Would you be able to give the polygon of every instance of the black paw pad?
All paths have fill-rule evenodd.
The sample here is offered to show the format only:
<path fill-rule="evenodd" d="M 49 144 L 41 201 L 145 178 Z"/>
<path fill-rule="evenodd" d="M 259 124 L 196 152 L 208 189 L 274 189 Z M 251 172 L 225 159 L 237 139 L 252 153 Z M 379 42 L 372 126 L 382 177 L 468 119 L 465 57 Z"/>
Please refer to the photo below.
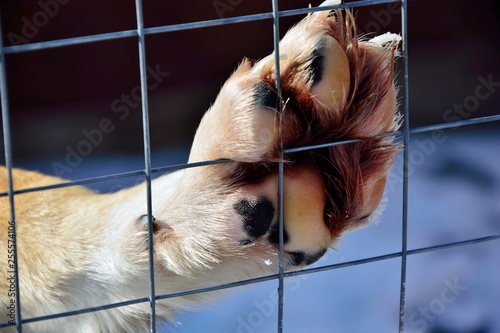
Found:
<path fill-rule="evenodd" d="M 324 39 L 321 39 L 316 46 L 312 53 L 309 68 L 309 75 L 313 85 L 319 82 L 323 77 L 323 67 L 324 55 L 326 51 L 327 43 Z"/>
<path fill-rule="evenodd" d="M 271 225 L 270 233 L 268 237 L 268 238 L 270 242 L 275 244 L 279 244 L 279 226 L 277 223 L 272 226 Z M 284 244 L 288 242 L 289 238 L 289 236 L 285 228 L 283 231 L 283 240 Z"/>
<path fill-rule="evenodd" d="M 262 198 L 257 201 L 253 202 L 246 200 L 242 200 L 234 205 L 236 212 L 243 217 L 244 229 L 250 237 L 255 238 L 262 236 L 267 233 L 274 218 L 275 210 L 272 203 L 266 198 Z"/>
<path fill-rule="evenodd" d="M 307 254 L 303 252 L 291 252 L 289 253 L 291 257 L 290 262 L 290 264 L 294 266 L 305 265 L 309 265 L 315 262 L 321 258 L 326 252 L 328 250 L 324 249 L 312 254 Z"/>
<path fill-rule="evenodd" d="M 261 82 L 255 86 L 254 91 L 255 106 L 262 106 L 276 109 L 278 101 L 278 96 L 275 90 L 267 83 Z"/>

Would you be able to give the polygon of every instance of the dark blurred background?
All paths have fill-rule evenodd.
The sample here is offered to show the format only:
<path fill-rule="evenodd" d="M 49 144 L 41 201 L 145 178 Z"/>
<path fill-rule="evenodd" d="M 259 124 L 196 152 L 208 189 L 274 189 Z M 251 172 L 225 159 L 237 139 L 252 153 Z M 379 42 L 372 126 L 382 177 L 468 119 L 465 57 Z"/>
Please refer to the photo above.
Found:
<path fill-rule="evenodd" d="M 79 142 L 87 139 L 83 133 L 98 129 L 103 118 L 111 119 L 110 128 L 90 151 L 92 157 L 142 153 L 141 111 L 133 97 L 139 84 L 137 41 L 135 37 L 5 55 L 6 61 L 13 148 L 15 165 L 22 165 L 31 160 L 61 161 L 72 150 L 77 151 Z M 409 46 L 410 120 L 412 127 L 446 122 L 445 111 L 474 93 L 480 77 L 500 81 L 500 45 L 498 37 L 500 32 L 500 2 L 489 0 L 444 1 L 410 0 L 408 15 Z M 272 20 L 265 20 L 150 35 L 146 37 L 147 66 L 161 75 L 148 94 L 151 124 L 151 141 L 154 161 L 162 159 L 154 153 L 169 147 L 188 147 L 201 116 L 214 100 L 220 87 L 243 57 L 259 59 L 272 51 Z M 135 29 L 136 25 L 134 1 L 5 0 L 0 3 L 4 46 L 16 45 Z M 216 1 L 171 1 L 143 0 L 145 27 L 151 27 L 271 12 L 271 1 L 224 0 Z M 369 36 L 388 31 L 399 33 L 401 28 L 399 3 L 356 8 L 358 27 Z M 479 104 L 467 117 L 471 118 L 497 114 L 500 97 L 498 91 Z M 280 10 L 308 7 L 309 1 L 289 0 L 280 2 Z M 282 33 L 303 16 L 289 16 L 280 19 Z M 321 1 L 311 1 L 311 6 L 317 6 Z M 47 165 L 43 171 L 50 172 L 52 168 Z M 68 171 L 64 176 L 72 177 Z"/>

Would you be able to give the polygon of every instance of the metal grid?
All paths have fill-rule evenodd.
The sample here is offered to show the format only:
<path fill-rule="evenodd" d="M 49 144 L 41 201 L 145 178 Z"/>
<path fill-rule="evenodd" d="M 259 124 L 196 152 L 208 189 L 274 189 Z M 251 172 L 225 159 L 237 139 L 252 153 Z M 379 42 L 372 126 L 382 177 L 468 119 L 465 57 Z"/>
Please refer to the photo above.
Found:
<path fill-rule="evenodd" d="M 99 311 L 146 302 L 151 306 L 151 332 L 156 332 L 155 301 L 165 299 L 225 289 L 272 280 L 278 280 L 278 312 L 277 333 L 283 333 L 284 285 L 284 278 L 349 267 L 396 258 L 401 260 L 399 331 L 404 333 L 405 321 L 404 317 L 405 309 L 406 266 L 408 256 L 412 255 L 485 242 L 500 239 L 500 235 L 496 235 L 411 250 L 407 250 L 408 200 L 408 169 L 410 137 L 415 134 L 496 121 L 500 120 L 500 115 L 489 116 L 415 128 L 409 127 L 409 94 L 408 77 L 407 0 L 362 0 L 330 7 L 297 9 L 293 10 L 279 11 L 278 0 L 272 0 L 272 12 L 228 18 L 147 28 L 144 27 L 141 0 L 135 0 L 137 29 L 130 30 L 13 46 L 3 46 L 0 38 L 0 93 L 2 113 L 4 148 L 8 183 L 8 191 L 0 193 L 0 197 L 8 196 L 10 207 L 10 217 L 14 224 L 14 238 L 15 236 L 15 212 L 14 197 L 18 194 L 93 183 L 135 176 L 142 176 L 146 178 L 147 188 L 146 194 L 150 245 L 152 240 L 151 176 L 156 173 L 227 162 L 223 160 L 208 161 L 197 163 L 173 165 L 152 169 L 149 139 L 149 120 L 146 75 L 146 56 L 145 35 L 162 33 L 268 19 L 273 19 L 275 65 L 279 72 L 279 18 L 337 8 L 351 8 L 390 3 L 401 3 L 403 78 L 402 86 L 404 127 L 392 135 L 401 140 L 404 148 L 403 163 L 402 237 L 401 250 L 393 253 L 353 261 L 284 273 L 283 246 L 283 163 L 279 167 L 279 238 L 280 242 L 279 253 L 279 272 L 273 275 L 206 288 L 161 295 L 155 295 L 153 261 L 150 260 L 150 296 L 106 305 L 33 318 L 23 318 L 21 310 L 22 299 L 16 291 L 16 327 L 18 332 L 22 332 L 24 324 Z M 12 177 L 12 163 L 11 138 L 9 124 L 9 107 L 5 60 L 5 54 L 17 53 L 124 38 L 137 37 L 138 47 L 142 103 L 142 123 L 144 146 L 144 169 L 135 171 L 89 178 L 52 185 L 14 191 Z M 357 140 L 350 140 L 319 145 L 282 150 L 282 154 L 352 143 Z M 17 247 L 13 251 L 16 262 L 14 271 L 16 277 L 15 288 L 19 290 L 17 259 Z M 278 75 L 275 89 L 280 93 L 280 83 Z M 0 328 L 15 326 L 6 322 L 0 324 Z M 153 254 L 153 246 L 149 246 L 149 254 L 151 260 Z"/>

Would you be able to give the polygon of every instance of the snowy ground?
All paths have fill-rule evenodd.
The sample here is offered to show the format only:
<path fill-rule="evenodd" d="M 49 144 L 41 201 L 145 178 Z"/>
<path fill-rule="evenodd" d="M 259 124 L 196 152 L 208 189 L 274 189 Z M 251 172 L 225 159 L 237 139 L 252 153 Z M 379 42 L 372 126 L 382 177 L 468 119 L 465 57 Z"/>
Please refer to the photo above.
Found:
<path fill-rule="evenodd" d="M 452 131 L 440 142 L 433 141 L 429 135 L 413 136 L 410 157 L 408 248 L 413 249 L 500 234 L 500 132 L 456 133 Z M 405 331 L 409 333 L 420 332 L 447 333 L 500 332 L 500 240 L 409 256 L 407 266 L 406 322 Z M 322 332 L 398 332 L 400 280 L 400 258 L 392 259 L 293 278 L 286 281 L 284 324 L 284 331 L 288 333 Z M 225 300 L 208 305 L 203 311 L 183 314 L 177 317 L 178 324 L 165 330 L 171 332 L 271 333 L 277 330 L 276 280 L 239 289 L 227 295 Z M 401 158 L 395 165 L 392 179 L 387 188 L 387 206 L 379 223 L 347 235 L 342 240 L 339 249 L 331 252 L 315 266 L 339 263 L 401 251 L 402 181 Z"/>
<path fill-rule="evenodd" d="M 434 138 L 427 134 L 412 137 L 410 161 L 408 248 L 413 249 L 500 234 L 500 132 L 492 130 L 468 131 L 448 131 L 445 137 Z M 409 256 L 407 265 L 406 320 L 405 332 L 460 333 L 493 333 L 500 331 L 500 240 Z M 401 258 L 386 260 L 287 279 L 285 285 L 284 331 L 288 333 L 321 332 L 398 332 Z M 166 324 L 164 331 L 178 333 L 209 332 L 226 333 L 277 332 L 276 280 L 232 290 L 221 300 L 189 313 L 183 313 L 176 317 L 176 324 Z M 379 223 L 346 235 L 336 250 L 330 252 L 314 266 L 347 262 L 401 251 L 402 215 L 402 163 L 400 157 L 393 169 L 386 191 L 387 205 Z M 140 157 L 131 163 L 129 157 L 115 157 L 112 161 L 89 157 L 71 174 L 71 178 L 80 178 L 141 168 Z M 186 152 L 182 150 L 152 155 L 155 166 L 185 162 Z M 133 184 L 138 179 L 91 185 L 95 189 L 106 191 Z M 50 162 L 35 167 L 51 174 Z"/>

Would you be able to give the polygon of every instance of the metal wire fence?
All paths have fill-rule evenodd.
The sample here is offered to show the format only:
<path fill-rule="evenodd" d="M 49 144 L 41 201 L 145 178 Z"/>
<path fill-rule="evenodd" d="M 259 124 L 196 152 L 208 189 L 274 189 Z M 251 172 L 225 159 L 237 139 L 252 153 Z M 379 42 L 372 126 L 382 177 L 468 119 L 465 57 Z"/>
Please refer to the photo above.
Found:
<path fill-rule="evenodd" d="M 217 163 L 225 163 L 225 160 L 207 161 L 199 163 L 172 165 L 156 168 L 151 167 L 149 115 L 146 63 L 146 53 L 145 36 L 191 29 L 195 29 L 269 19 L 273 21 L 275 61 L 276 68 L 279 68 L 279 26 L 280 18 L 288 16 L 301 15 L 330 8 L 308 8 L 280 11 L 278 0 L 272 0 L 272 12 L 204 21 L 169 25 L 148 28 L 144 26 L 141 0 L 135 0 L 137 29 L 129 30 L 12 46 L 0 46 L 0 96 L 1 100 L 5 161 L 7 170 L 8 190 L 0 195 L 9 199 L 10 219 L 13 223 L 15 237 L 16 223 L 15 196 L 24 193 L 49 190 L 64 187 L 89 184 L 134 176 L 145 177 L 147 185 L 147 204 L 148 224 L 152 226 L 151 187 L 151 179 L 154 174 L 186 168 L 194 168 Z M 134 171 L 76 180 L 52 185 L 26 189 L 14 190 L 12 176 L 13 167 L 9 113 L 9 98 L 6 72 L 5 55 L 83 44 L 117 39 L 130 37 L 137 38 L 140 71 L 144 165 L 143 169 Z M 403 143 L 403 190 L 401 223 L 402 227 L 401 250 L 396 252 L 364 259 L 289 272 L 284 272 L 283 255 L 283 225 L 282 216 L 283 202 L 280 200 L 280 258 L 279 272 L 273 275 L 206 288 L 179 292 L 172 294 L 158 295 L 155 290 L 153 260 L 150 261 L 150 291 L 147 297 L 62 313 L 57 313 L 35 318 L 24 318 L 22 311 L 22 298 L 16 293 L 16 323 L 0 323 L 0 328 L 15 326 L 18 332 L 22 332 L 23 325 L 46 320 L 77 315 L 147 302 L 151 309 L 151 332 L 156 332 L 156 301 L 183 296 L 225 289 L 272 280 L 278 280 L 278 321 L 276 325 L 276 332 L 283 333 L 284 285 L 284 280 L 289 277 L 345 268 L 358 265 L 398 258 L 401 262 L 399 321 L 399 332 L 405 331 L 405 308 L 406 268 L 407 258 L 412 255 L 490 241 L 500 239 L 500 234 L 430 247 L 408 250 L 407 246 L 408 228 L 408 216 L 409 142 L 414 134 L 454 128 L 500 120 L 500 115 L 469 119 L 410 129 L 409 112 L 408 60 L 408 26 L 407 22 L 408 0 L 362 0 L 336 6 L 331 8 L 348 8 L 394 3 L 399 3 L 401 7 L 403 81 L 401 86 L 404 126 L 398 133 L 392 133 Z M 284 150 L 283 154 L 342 144 L 348 144 L 353 141 L 344 141 Z M 279 197 L 283 199 L 283 164 L 279 169 Z M 15 288 L 19 291 L 18 268 L 16 264 L 15 270 L 16 282 Z M 149 242 L 152 242 L 152 227 L 149 227 Z M 153 255 L 153 246 L 149 246 L 150 259 Z M 17 264 L 17 252 L 19 249 L 15 248 L 14 255 Z M 276 89 L 280 91 L 279 76 Z"/>

